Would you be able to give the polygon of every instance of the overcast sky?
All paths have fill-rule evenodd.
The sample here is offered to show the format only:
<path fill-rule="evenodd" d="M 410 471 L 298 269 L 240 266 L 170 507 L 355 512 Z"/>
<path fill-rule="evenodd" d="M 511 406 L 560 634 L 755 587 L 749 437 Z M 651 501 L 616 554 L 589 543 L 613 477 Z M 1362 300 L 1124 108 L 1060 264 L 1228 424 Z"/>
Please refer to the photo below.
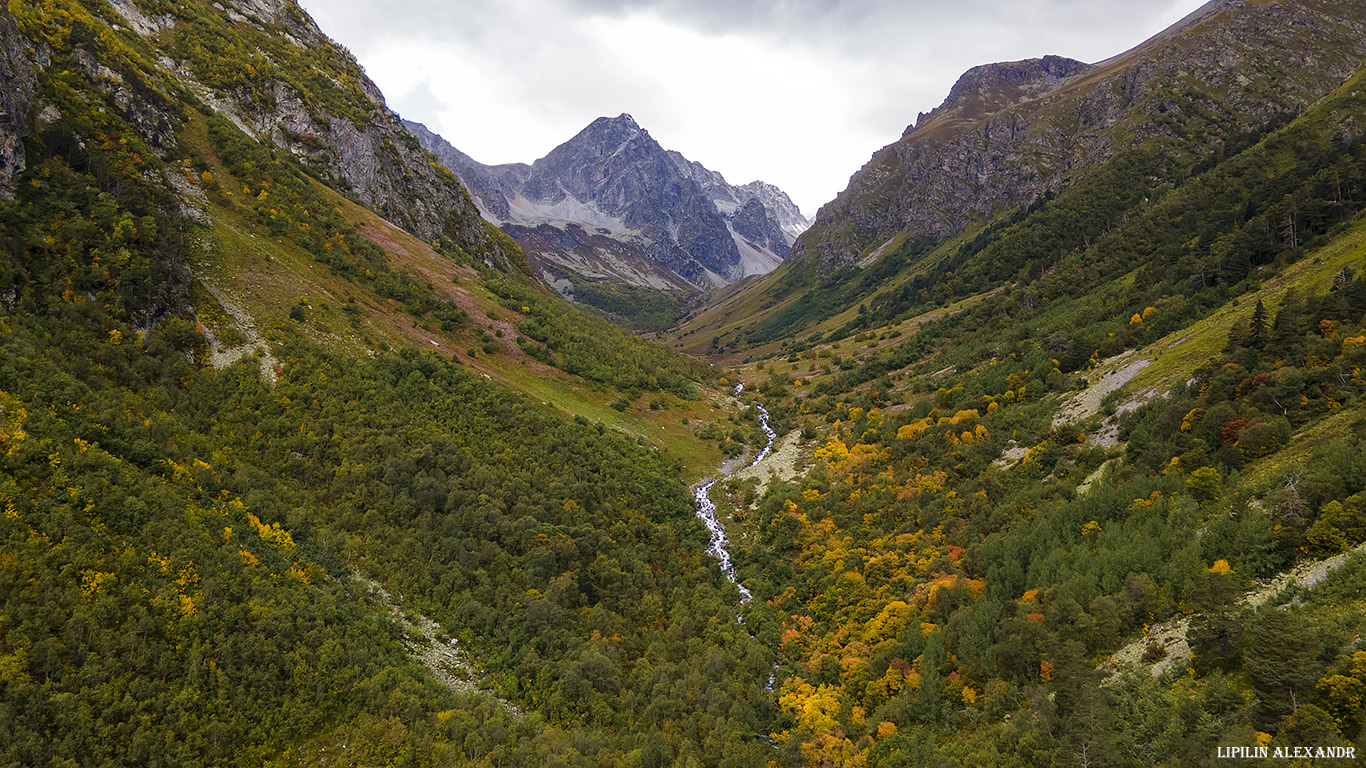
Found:
<path fill-rule="evenodd" d="M 533 162 L 599 117 L 630 113 L 660 144 L 723 174 L 733 185 L 761 179 L 785 189 L 808 216 L 834 197 L 876 150 L 896 140 L 918 114 L 938 106 L 959 75 L 973 65 L 1056 54 L 1094 63 L 1124 51 L 1197 9 L 1205 0 L 411 0 L 300 0 L 326 34 L 351 49 L 400 115 L 424 124 L 482 163 Z"/>

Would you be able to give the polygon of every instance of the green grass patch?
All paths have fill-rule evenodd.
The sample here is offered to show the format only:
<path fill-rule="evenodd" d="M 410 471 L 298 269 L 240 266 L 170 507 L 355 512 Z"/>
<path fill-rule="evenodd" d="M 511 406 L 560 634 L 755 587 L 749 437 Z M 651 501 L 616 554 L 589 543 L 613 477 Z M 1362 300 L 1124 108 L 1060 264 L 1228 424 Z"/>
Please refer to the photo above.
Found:
<path fill-rule="evenodd" d="M 1230 332 L 1235 328 L 1249 324 L 1258 299 L 1262 301 L 1270 316 L 1274 316 L 1286 291 L 1293 288 L 1303 294 L 1324 291 L 1335 276 L 1346 267 L 1358 267 L 1366 258 L 1366 220 L 1358 220 L 1344 233 L 1325 246 L 1309 254 L 1267 281 L 1257 290 L 1236 299 L 1203 319 L 1172 333 L 1141 350 L 1139 355 L 1151 361 L 1151 365 L 1131 381 L 1127 388 L 1130 393 L 1152 388 L 1163 390 L 1190 377 L 1199 366 L 1219 355 L 1227 343 Z"/>
<path fill-rule="evenodd" d="M 1288 445 L 1279 451 L 1258 461 L 1243 472 L 1240 477 L 1239 486 L 1255 495 L 1261 495 L 1271 490 L 1270 486 L 1285 471 L 1304 464 L 1316 450 L 1337 438 L 1350 437 L 1356 427 L 1366 416 L 1366 404 L 1358 403 L 1345 406 L 1296 434 Z"/>

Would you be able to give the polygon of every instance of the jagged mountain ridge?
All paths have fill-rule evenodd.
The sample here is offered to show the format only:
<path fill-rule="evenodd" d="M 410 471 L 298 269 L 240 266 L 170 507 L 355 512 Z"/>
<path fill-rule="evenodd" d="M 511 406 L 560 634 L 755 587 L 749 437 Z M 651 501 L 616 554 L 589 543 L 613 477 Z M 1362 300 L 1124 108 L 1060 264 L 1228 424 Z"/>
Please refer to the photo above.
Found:
<path fill-rule="evenodd" d="M 1366 54 L 1366 8 L 1354 2 L 1250 2 L 1214 0 L 1181 22 L 1126 53 L 1092 65 L 1056 56 L 979 66 L 965 72 L 941 107 L 919 117 L 897 142 L 878 151 L 834 201 L 821 208 L 811 229 L 794 246 L 794 258 L 810 253 L 827 264 L 851 263 L 901 232 L 937 240 L 956 234 L 974 220 L 1054 194 L 1121 152 L 1157 141 L 1182 142 L 1182 151 L 1198 160 L 1211 155 L 1237 134 L 1260 131 L 1317 101 L 1351 73 Z"/>
<path fill-rule="evenodd" d="M 520 241 L 533 268 L 550 284 L 565 287 L 557 278 L 563 270 L 585 277 L 668 290 L 710 288 L 772 270 L 788 256 L 790 245 L 809 223 L 784 192 L 759 180 L 739 187 L 728 184 L 722 175 L 661 146 L 628 114 L 601 118 L 533 164 L 482 165 L 421 124 L 407 122 L 410 132 L 469 186 L 484 216 Z"/>
<path fill-rule="evenodd" d="M 775 186 L 759 181 L 737 187 L 729 184 L 722 175 L 688 159 L 680 153 L 670 150 L 668 154 L 682 172 L 700 185 L 726 221 L 745 257 L 754 267 L 749 273 L 767 273 L 789 256 L 791 243 L 809 226 L 809 221 L 782 191 Z"/>
<path fill-rule="evenodd" d="M 1343 1 L 1276 0 L 1252 3 L 1217 0 L 1131 50 L 1092 65 L 1058 57 L 977 66 L 965 73 L 939 108 L 920 116 L 899 141 L 877 152 L 836 199 L 821 208 L 812 227 L 798 239 L 788 262 L 760 281 L 719 297 L 680 327 L 694 352 L 705 352 L 711 338 L 724 348 L 743 349 L 796 337 L 838 315 L 841 328 L 861 326 L 849 308 L 879 304 L 894 315 L 928 294 L 962 296 L 962 286 L 989 273 L 992 288 L 1029 281 L 1072 249 L 1084 250 L 1117 222 L 1186 179 L 1239 152 L 1338 88 L 1366 59 L 1366 7 Z M 1089 189 L 1091 218 L 1062 227 L 1030 214 L 1073 190 Z M 987 247 L 1000 233 L 1018 231 L 1010 247 Z M 1052 252 L 1030 246 L 1047 241 Z"/>

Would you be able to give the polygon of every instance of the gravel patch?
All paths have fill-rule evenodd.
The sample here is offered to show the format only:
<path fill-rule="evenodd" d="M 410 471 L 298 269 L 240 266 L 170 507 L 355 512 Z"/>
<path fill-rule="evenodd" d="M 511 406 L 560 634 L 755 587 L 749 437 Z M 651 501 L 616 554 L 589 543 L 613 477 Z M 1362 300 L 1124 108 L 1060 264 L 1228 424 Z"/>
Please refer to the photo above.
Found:
<path fill-rule="evenodd" d="M 751 479 L 757 480 L 756 493 L 761 499 L 772 479 L 791 481 L 801 474 L 798 465 L 801 455 L 801 441 L 800 432 L 795 430 L 776 442 L 770 453 L 760 461 L 736 472 L 728 478 L 743 481 Z"/>
<path fill-rule="evenodd" d="M 474 682 L 481 673 L 469 659 L 454 638 L 450 638 L 438 624 L 419 612 L 405 613 L 396 604 L 383 586 L 354 572 L 352 577 L 368 588 L 370 592 L 387 611 L 393 621 L 401 627 L 404 637 L 403 644 L 410 654 L 432 673 L 438 681 L 461 693 L 482 693 L 491 697 L 510 714 L 520 719 L 525 713 L 509 702 L 479 689 Z"/>
<path fill-rule="evenodd" d="M 1152 625 L 1144 635 L 1115 652 L 1111 659 L 1100 665 L 1099 670 L 1107 675 L 1105 682 L 1115 682 L 1118 678 L 1120 669 L 1127 666 L 1143 667 L 1152 677 L 1157 677 L 1174 668 L 1185 669 L 1192 658 L 1192 652 L 1187 639 L 1191 617 L 1182 616 L 1159 624 Z M 1153 662 L 1144 662 L 1142 658 L 1151 644 L 1163 649 L 1165 655 Z"/>
<path fill-rule="evenodd" d="M 1324 581 L 1331 572 L 1343 566 L 1352 554 L 1366 552 L 1366 542 L 1344 553 L 1321 561 L 1306 563 L 1282 574 L 1245 595 L 1241 603 L 1252 609 L 1259 608 L 1275 595 L 1292 586 L 1309 589 Z"/>
<path fill-rule="evenodd" d="M 1101 402 L 1106 396 L 1122 387 L 1150 365 L 1150 361 L 1142 358 L 1120 365 L 1127 358 L 1132 357 L 1133 352 L 1127 352 L 1108 359 L 1098 365 L 1096 371 L 1107 370 L 1097 381 L 1093 381 L 1088 388 L 1077 394 L 1058 409 L 1053 418 L 1054 427 L 1083 420 L 1099 412 Z"/>
<path fill-rule="evenodd" d="M 258 359 L 264 377 L 273 384 L 276 380 L 275 369 L 277 362 L 270 350 L 270 346 L 261 337 L 257 331 L 252 315 L 226 291 L 201 276 L 198 280 L 231 317 L 236 328 L 248 340 L 241 346 L 224 346 L 210 331 L 208 335 L 211 343 L 210 364 L 215 368 L 224 368 L 236 362 L 245 355 L 252 356 L 259 350 L 263 353 Z"/>
<path fill-rule="evenodd" d="M 1011 447 L 1007 447 L 1003 452 L 1001 457 L 993 461 L 993 465 L 1002 468 L 1008 468 L 1015 465 L 1027 455 L 1028 451 L 1028 447 L 1016 445 L 1012 442 Z"/>

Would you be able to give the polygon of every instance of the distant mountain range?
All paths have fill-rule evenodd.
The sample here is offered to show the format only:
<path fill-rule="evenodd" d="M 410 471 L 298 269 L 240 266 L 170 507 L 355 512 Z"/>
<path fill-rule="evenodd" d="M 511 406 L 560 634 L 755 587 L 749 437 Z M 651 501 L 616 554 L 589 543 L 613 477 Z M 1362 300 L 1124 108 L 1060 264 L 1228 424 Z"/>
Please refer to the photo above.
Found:
<path fill-rule="evenodd" d="M 690 291 L 726 285 L 748 276 L 767 273 L 788 257 L 792 243 L 811 223 L 783 191 L 760 180 L 736 187 L 718 173 L 661 146 L 628 114 L 601 118 L 533 164 L 486 165 L 476 161 L 421 124 L 404 121 L 415 137 L 469 187 L 483 216 L 515 238 L 526 253 L 529 265 L 545 282 L 568 294 L 574 277 L 662 289 Z"/>

